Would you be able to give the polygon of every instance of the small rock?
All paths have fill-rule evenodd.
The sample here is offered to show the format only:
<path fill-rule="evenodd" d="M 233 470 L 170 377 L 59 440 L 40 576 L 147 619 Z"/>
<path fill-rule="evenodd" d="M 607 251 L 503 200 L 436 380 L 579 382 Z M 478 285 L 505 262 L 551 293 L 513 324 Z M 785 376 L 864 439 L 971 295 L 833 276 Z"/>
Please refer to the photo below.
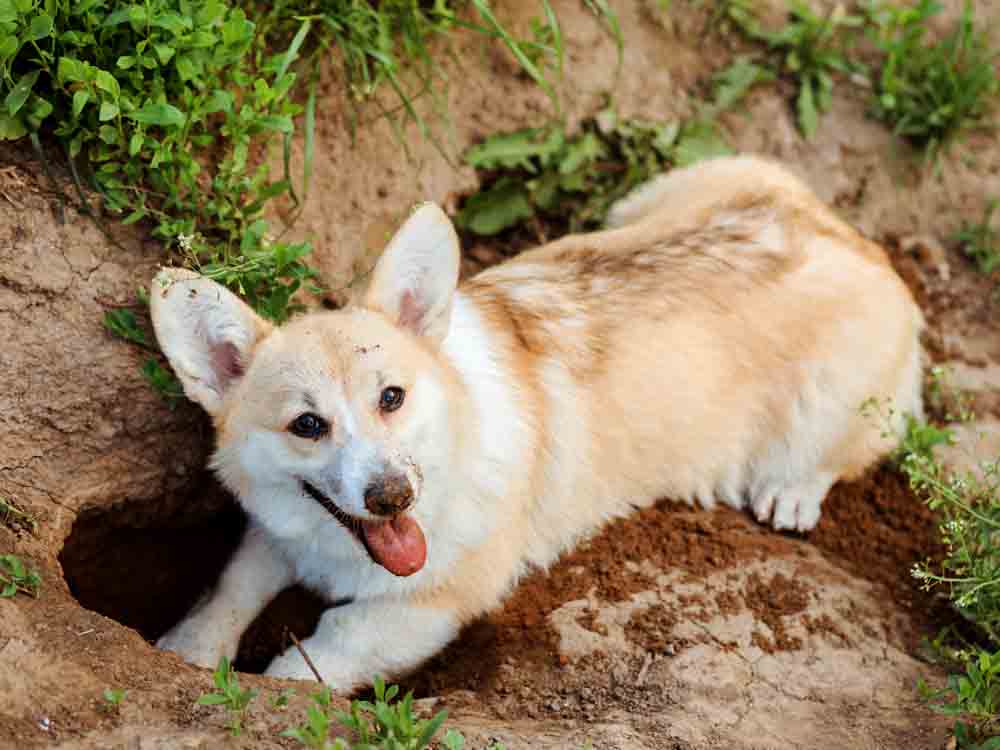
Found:
<path fill-rule="evenodd" d="M 900 247 L 904 252 L 914 254 L 921 264 L 933 266 L 943 281 L 948 281 L 950 277 L 950 264 L 948 263 L 946 251 L 936 238 L 926 235 L 913 235 L 905 237 L 900 240 Z"/>

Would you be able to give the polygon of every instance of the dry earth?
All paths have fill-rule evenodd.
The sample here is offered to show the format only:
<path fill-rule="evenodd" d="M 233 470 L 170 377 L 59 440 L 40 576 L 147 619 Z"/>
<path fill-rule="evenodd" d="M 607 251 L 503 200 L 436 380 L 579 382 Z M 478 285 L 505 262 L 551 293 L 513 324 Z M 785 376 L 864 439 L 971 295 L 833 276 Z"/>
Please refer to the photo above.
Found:
<path fill-rule="evenodd" d="M 775 534 L 735 512 L 701 513 L 669 502 L 610 528 L 552 569 L 523 581 L 505 608 L 469 627 L 452 647 L 406 681 L 426 709 L 447 707 L 473 749 L 499 739 L 512 748 L 683 748 L 894 748 L 940 750 L 947 742 L 947 725 L 914 697 L 917 676 L 940 677 L 919 655 L 918 643 L 945 616 L 937 602 L 913 588 L 906 572 L 914 561 L 933 551 L 933 520 L 892 472 L 880 469 L 861 482 L 834 488 L 819 529 L 804 538 Z M 280 712 L 257 700 L 242 739 L 228 739 L 219 712 L 193 706 L 211 676 L 149 646 L 213 577 L 240 534 L 241 516 L 202 469 L 212 439 L 205 420 L 189 403 L 168 411 L 137 374 L 142 354 L 105 334 L 99 322 L 105 308 L 132 303 L 134 289 L 151 278 L 160 250 L 135 228 L 114 227 L 112 239 L 53 196 L 39 168 L 16 149 L 3 147 L 0 164 L 0 496 L 14 499 L 38 518 L 37 533 L 0 524 L 0 552 L 16 552 L 38 567 L 45 581 L 41 598 L 0 600 L 0 747 L 141 748 L 288 747 L 276 733 L 302 716 L 302 696 Z M 983 422 L 964 428 L 965 441 L 949 460 L 968 461 L 970 452 L 996 450 L 1000 428 L 1000 316 L 991 284 L 977 275 L 948 239 L 963 219 L 978 219 L 987 196 L 1000 194 L 1000 153 L 995 136 L 972 135 L 934 172 L 921 171 L 880 125 L 865 118 L 864 95 L 844 82 L 812 142 L 798 136 L 783 85 L 759 88 L 726 122 L 734 146 L 783 159 L 865 233 L 884 242 L 929 316 L 928 350 L 973 396 Z M 294 231 L 316 241 L 315 260 L 339 305 L 372 262 L 389 230 L 414 200 L 433 199 L 452 206 L 458 195 L 475 187 L 475 177 L 408 129 L 409 161 L 385 123 L 372 118 L 350 143 L 334 79 L 325 80 L 312 191 Z M 663 119 L 690 113 L 710 74 L 733 58 L 726 44 L 700 35 L 702 16 L 680 1 L 665 21 L 653 2 L 618 2 L 627 47 L 621 80 L 613 82 L 615 46 L 581 2 L 554 2 L 563 23 L 568 53 L 564 98 L 571 122 L 594 112 L 612 85 L 621 114 Z M 459 33 L 452 58 L 441 56 L 450 122 L 438 122 L 450 159 L 487 133 L 543 122 L 548 104 L 499 47 Z M 292 591 L 269 609 L 244 641 L 239 665 L 253 672 L 280 646 L 284 626 L 305 634 L 315 621 L 317 602 Z M 533 0 L 497 3 L 502 19 L 523 30 L 539 9 Z M 107 686 L 129 689 L 120 712 L 101 711 L 100 693 Z M 498 248 L 469 253 L 465 271 L 472 272 Z M 282 685 L 248 674 L 243 681 L 271 693 Z"/>

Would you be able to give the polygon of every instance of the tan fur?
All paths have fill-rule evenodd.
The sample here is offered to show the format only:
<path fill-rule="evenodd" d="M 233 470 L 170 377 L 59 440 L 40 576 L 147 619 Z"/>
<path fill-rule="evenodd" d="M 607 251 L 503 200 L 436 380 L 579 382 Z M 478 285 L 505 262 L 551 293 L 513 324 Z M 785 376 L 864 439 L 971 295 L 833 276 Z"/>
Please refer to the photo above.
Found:
<path fill-rule="evenodd" d="M 709 161 L 656 179 L 612 207 L 606 231 L 561 239 L 480 274 L 452 293 L 458 265 L 458 243 L 444 215 L 424 208 L 393 240 L 361 305 L 342 312 L 307 315 L 258 340 L 249 332 L 237 337 L 248 368 L 220 397 L 213 373 L 199 373 L 197 363 L 211 360 L 204 341 L 184 339 L 185 297 L 167 292 L 153 303 L 154 322 L 171 360 L 194 363 L 182 378 L 190 394 L 206 394 L 218 428 L 219 448 L 213 464 L 294 570 L 284 571 L 259 539 L 242 564 L 257 571 L 254 579 L 233 572 L 222 593 L 165 638 L 165 646 L 205 661 L 231 645 L 256 610 L 225 603 L 248 585 L 264 598 L 289 581 L 302 580 L 332 597 L 356 597 L 354 609 L 334 610 L 314 639 L 341 687 L 357 684 L 374 670 L 402 672 L 429 656 L 469 620 L 496 606 L 525 569 L 544 566 L 609 520 L 664 497 L 746 508 L 779 528 L 809 529 L 817 522 L 823 497 L 834 481 L 855 476 L 892 448 L 882 424 L 859 414 L 865 399 L 893 400 L 897 432 L 904 412 L 920 414 L 921 314 L 882 250 L 845 224 L 788 171 L 766 160 L 745 157 Z M 269 482 L 321 473 L 344 458 L 375 455 L 406 473 L 419 492 L 412 513 L 427 537 L 427 565 L 413 576 L 396 580 L 368 560 L 350 536 L 289 483 L 271 490 Z M 292 436 L 286 426 L 305 410 L 323 415 L 331 423 L 330 435 L 314 441 Z M 246 328 L 246 311 L 225 297 L 228 312 L 203 324 L 208 331 Z M 406 405 L 390 415 L 377 411 L 377 393 L 389 383 L 407 389 Z M 389 659 L 390 637 L 417 638 L 414 621 L 426 622 L 426 639 Z M 306 674 L 291 652 L 272 664 L 273 675 Z M 357 495 L 356 479 L 339 477 Z"/>

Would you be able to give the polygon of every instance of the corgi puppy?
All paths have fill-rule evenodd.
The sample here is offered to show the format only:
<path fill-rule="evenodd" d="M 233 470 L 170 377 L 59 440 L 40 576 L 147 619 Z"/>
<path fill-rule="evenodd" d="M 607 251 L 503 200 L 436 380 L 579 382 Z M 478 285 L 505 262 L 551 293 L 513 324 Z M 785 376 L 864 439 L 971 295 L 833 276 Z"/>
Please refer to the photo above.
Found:
<path fill-rule="evenodd" d="M 454 638 L 463 624 L 496 606 L 525 571 L 546 566 L 610 520 L 664 497 L 744 508 L 776 529 L 810 530 L 818 521 L 824 496 L 837 480 L 856 477 L 894 447 L 894 437 L 858 411 L 867 398 L 893 401 L 893 431 L 902 432 L 905 413 L 921 416 L 921 312 L 882 251 L 834 215 L 804 184 L 779 165 L 754 157 L 726 157 L 671 171 L 636 190 L 615 205 L 602 232 L 570 236 L 518 256 L 458 285 L 460 246 L 450 219 L 433 203 L 418 207 L 388 244 L 361 298 L 344 310 L 312 312 L 276 328 L 219 285 L 188 270 L 165 269 L 155 279 L 150 301 L 156 336 L 188 395 L 212 416 L 218 437 L 212 467 L 250 515 L 249 530 L 216 587 L 157 644 L 207 668 L 235 654 L 242 632 L 277 593 L 298 582 L 343 605 L 328 609 L 304 647 L 325 682 L 341 693 L 410 671 Z M 273 660 L 266 674 L 312 680 L 312 673 L 296 648 Z"/>

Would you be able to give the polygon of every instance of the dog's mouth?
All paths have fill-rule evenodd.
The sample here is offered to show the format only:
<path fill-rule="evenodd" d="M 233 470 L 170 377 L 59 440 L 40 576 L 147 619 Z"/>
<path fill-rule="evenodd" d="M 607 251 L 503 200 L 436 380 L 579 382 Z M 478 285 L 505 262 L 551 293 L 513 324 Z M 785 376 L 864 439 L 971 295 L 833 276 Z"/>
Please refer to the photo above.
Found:
<path fill-rule="evenodd" d="M 383 521 L 370 521 L 357 518 L 344 511 L 324 493 L 307 481 L 301 480 L 302 490 L 341 523 L 355 538 L 373 561 L 395 575 L 403 577 L 414 574 L 422 568 L 426 561 L 426 542 L 422 530 L 416 520 L 410 515 L 399 514 Z"/>

